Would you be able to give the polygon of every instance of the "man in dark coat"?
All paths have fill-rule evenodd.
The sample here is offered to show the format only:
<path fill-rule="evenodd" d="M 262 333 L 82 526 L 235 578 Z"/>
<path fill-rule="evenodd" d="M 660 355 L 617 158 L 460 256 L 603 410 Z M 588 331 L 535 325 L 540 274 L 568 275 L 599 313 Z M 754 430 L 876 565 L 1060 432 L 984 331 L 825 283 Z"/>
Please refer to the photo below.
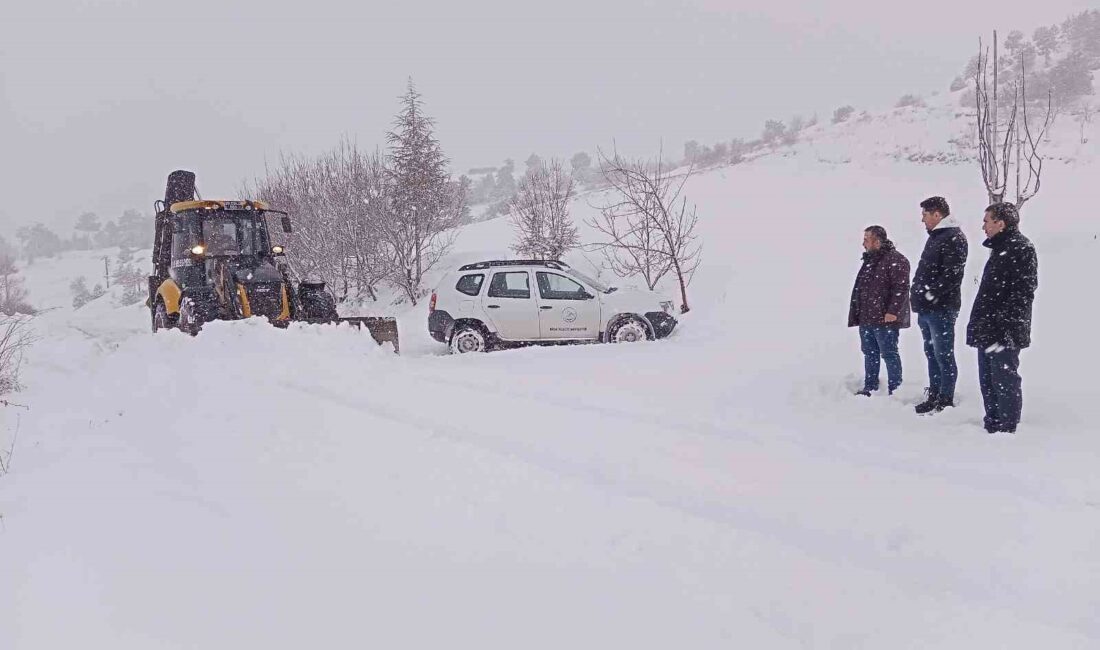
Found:
<path fill-rule="evenodd" d="M 880 359 L 886 363 L 889 393 L 893 393 L 902 382 L 902 366 L 898 346 L 899 330 L 910 326 L 909 285 L 910 264 L 906 257 L 896 250 L 882 226 L 871 226 L 864 231 L 864 245 L 863 263 L 856 279 L 851 298 L 848 322 L 850 328 L 858 325 L 865 364 L 865 380 L 863 389 L 855 394 L 868 396 L 879 388 Z"/>
<path fill-rule="evenodd" d="M 961 289 L 968 252 L 968 243 L 957 222 L 950 214 L 948 203 L 943 197 L 932 197 L 921 202 L 922 220 L 929 234 L 912 283 L 911 303 L 913 311 L 918 313 L 918 322 L 924 343 L 924 350 L 928 363 L 929 383 L 927 399 L 915 408 L 918 414 L 936 413 L 954 405 L 954 394 L 958 374 L 954 351 L 956 321 L 961 305 Z"/>
<path fill-rule="evenodd" d="M 979 377 L 985 409 L 985 428 L 990 433 L 1005 432 L 1014 433 L 1020 420 L 1022 409 L 1022 382 L 1018 372 L 1020 351 L 1029 347 L 1033 302 L 1038 283 L 1038 257 L 1032 242 L 1019 231 L 1019 215 L 1015 204 L 1003 202 L 990 205 L 984 214 L 983 229 L 988 238 L 983 245 L 991 249 L 967 329 L 967 344 L 978 349 Z"/>

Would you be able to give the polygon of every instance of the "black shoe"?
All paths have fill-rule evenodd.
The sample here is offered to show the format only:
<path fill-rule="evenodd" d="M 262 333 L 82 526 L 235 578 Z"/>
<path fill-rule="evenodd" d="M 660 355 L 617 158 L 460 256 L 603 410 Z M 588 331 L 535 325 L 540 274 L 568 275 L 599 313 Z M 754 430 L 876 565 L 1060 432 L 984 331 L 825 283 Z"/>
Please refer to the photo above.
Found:
<path fill-rule="evenodd" d="M 915 409 L 916 413 L 921 415 L 938 413 L 949 407 L 954 407 L 953 400 L 949 399 L 945 400 L 941 398 L 931 399 L 916 406 Z"/>
<path fill-rule="evenodd" d="M 873 391 L 865 388 L 861 390 L 854 393 L 854 395 L 859 396 L 861 396 L 870 397 Z"/>

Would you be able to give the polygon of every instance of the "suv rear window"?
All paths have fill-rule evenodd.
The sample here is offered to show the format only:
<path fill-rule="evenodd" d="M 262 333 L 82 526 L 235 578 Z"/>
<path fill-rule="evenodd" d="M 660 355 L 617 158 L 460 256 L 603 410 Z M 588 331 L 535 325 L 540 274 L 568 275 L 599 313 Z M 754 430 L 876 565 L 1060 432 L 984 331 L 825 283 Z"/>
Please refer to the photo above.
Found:
<path fill-rule="evenodd" d="M 455 288 L 457 291 L 470 296 L 477 296 L 480 292 L 484 278 L 484 274 L 471 274 L 462 276 L 458 281 Z"/>

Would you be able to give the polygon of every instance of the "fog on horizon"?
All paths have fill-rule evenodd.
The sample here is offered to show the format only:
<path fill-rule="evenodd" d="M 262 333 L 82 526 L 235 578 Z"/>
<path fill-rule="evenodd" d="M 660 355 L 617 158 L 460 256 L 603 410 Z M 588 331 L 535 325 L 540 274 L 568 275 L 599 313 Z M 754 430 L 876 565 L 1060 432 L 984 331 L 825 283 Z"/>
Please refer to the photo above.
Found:
<path fill-rule="evenodd" d="M 990 29 L 1031 31 L 1093 6 L 1084 0 L 1002 6 L 995 25 L 987 9 L 939 0 L 897 7 L 855 0 L 799 9 L 764 1 L 567 2 L 535 7 L 493 0 L 410 8 L 346 2 L 238 2 L 229 7 L 206 0 L 185 4 L 63 0 L 49 3 L 10 3 L 0 10 L 0 233 L 8 237 L 19 226 L 41 221 L 64 233 L 84 210 L 112 220 L 129 207 L 149 212 L 171 169 L 195 170 L 204 196 L 236 196 L 239 185 L 282 152 L 316 154 L 348 136 L 366 148 L 382 146 L 408 77 L 415 80 L 455 174 L 514 158 L 519 168 L 530 153 L 563 158 L 615 142 L 629 153 L 679 155 L 686 139 L 706 143 L 758 135 L 765 120 L 818 115 L 823 120 L 844 103 L 870 109 L 889 107 L 901 94 L 943 92 Z"/>

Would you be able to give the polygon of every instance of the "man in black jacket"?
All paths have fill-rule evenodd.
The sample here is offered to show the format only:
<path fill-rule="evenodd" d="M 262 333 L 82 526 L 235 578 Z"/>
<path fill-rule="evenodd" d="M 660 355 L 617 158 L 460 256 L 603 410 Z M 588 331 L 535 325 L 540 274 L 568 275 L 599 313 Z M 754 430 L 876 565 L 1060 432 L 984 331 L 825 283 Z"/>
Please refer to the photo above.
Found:
<path fill-rule="evenodd" d="M 1022 383 L 1018 371 L 1020 350 L 1029 347 L 1033 302 L 1038 283 L 1038 267 L 1037 256 L 1033 243 L 1018 230 L 1019 214 L 1015 204 L 1004 202 L 990 205 L 984 214 L 983 229 L 988 238 L 983 245 L 991 249 L 967 329 L 967 345 L 978 348 L 979 378 L 985 409 L 985 428 L 990 433 L 1004 432 L 1015 433 L 1022 412 Z"/>
<path fill-rule="evenodd" d="M 922 220 L 929 235 L 912 282 L 911 305 L 914 312 L 918 313 L 918 323 L 924 342 L 924 351 L 928 361 L 929 385 L 927 400 L 915 407 L 918 414 L 936 413 L 954 404 L 954 395 L 957 378 L 957 365 L 954 353 L 955 325 L 961 305 L 961 288 L 968 251 L 968 243 L 957 222 L 950 214 L 948 203 L 943 197 L 932 197 L 921 202 Z"/>
<path fill-rule="evenodd" d="M 898 347 L 900 329 L 910 327 L 909 284 L 910 263 L 893 245 L 882 226 L 869 226 L 864 232 L 864 245 L 863 263 L 856 279 L 851 298 L 848 322 L 849 327 L 858 327 L 861 340 L 861 349 L 864 355 L 865 377 L 864 387 L 856 395 L 868 396 L 879 389 L 880 359 L 887 367 L 889 393 L 893 393 L 902 382 L 902 365 Z"/>

